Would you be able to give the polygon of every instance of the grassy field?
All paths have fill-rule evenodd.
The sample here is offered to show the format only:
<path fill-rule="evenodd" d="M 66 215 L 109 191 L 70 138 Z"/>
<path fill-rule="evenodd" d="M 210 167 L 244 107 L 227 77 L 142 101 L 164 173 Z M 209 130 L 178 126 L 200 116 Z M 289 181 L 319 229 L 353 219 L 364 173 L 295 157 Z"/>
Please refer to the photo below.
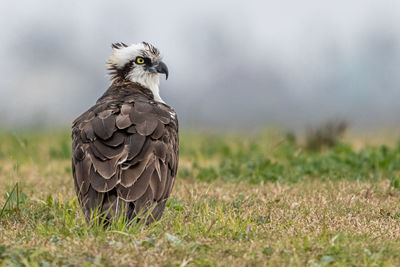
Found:
<path fill-rule="evenodd" d="M 75 196 L 70 165 L 70 137 L 68 131 L 55 133 L 0 133 L 0 261 L 3 265 L 40 266 L 60 265 L 202 266 L 398 266 L 400 262 L 400 145 L 366 145 L 361 142 L 345 142 L 321 151 L 308 151 L 290 136 L 277 132 L 265 132 L 250 136 L 185 133 L 181 135 L 181 156 L 178 177 L 162 220 L 147 227 L 141 224 L 127 225 L 118 221 L 106 229 L 94 224 L 87 226 Z"/>

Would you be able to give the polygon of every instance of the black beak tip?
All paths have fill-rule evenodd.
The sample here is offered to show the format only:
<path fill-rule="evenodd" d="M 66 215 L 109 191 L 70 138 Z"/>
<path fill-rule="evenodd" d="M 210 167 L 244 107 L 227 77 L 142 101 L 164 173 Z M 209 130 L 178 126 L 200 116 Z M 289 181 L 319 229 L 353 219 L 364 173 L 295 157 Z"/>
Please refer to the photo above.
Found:
<path fill-rule="evenodd" d="M 162 73 L 166 75 L 166 81 L 168 78 L 169 74 L 167 65 L 163 62 L 160 62 L 157 67 L 157 72 L 161 74 Z"/>

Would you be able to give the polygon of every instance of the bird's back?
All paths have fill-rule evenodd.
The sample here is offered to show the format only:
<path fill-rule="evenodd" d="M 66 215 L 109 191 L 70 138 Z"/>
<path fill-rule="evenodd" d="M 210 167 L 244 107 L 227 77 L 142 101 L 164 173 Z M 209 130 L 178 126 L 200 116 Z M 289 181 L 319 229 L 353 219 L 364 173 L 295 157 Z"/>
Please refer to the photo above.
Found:
<path fill-rule="evenodd" d="M 104 95 L 99 99 L 95 105 L 76 119 L 73 124 L 72 137 L 72 162 L 74 181 L 76 191 L 86 217 L 88 221 L 94 212 L 103 214 L 109 219 L 113 219 L 122 215 L 129 220 L 135 217 L 142 218 L 149 215 L 148 222 L 161 216 L 175 180 L 178 162 L 178 122 L 174 110 L 167 105 L 153 100 L 151 91 L 131 82 L 114 82 Z"/>

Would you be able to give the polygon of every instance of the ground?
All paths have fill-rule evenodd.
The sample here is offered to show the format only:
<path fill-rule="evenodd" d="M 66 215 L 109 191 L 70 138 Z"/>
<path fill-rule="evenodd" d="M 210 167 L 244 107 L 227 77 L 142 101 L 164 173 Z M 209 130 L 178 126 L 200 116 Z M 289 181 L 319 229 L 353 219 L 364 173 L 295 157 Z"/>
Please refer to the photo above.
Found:
<path fill-rule="evenodd" d="M 0 134 L 0 193 L 5 196 L 0 199 L 0 262 L 4 265 L 39 266 L 64 265 L 137 266 L 399 266 L 400 260 L 400 144 L 380 145 L 357 141 L 344 141 L 331 148 L 324 148 L 320 151 L 307 151 L 292 135 L 271 131 L 249 135 L 239 134 L 212 134 L 184 132 L 181 136 L 181 157 L 178 178 L 162 219 L 150 226 L 136 223 L 129 225 L 119 220 L 107 229 L 93 222 L 87 225 L 76 199 L 72 179 L 70 159 L 70 132 L 66 130 L 58 132 L 35 132 L 13 133 L 5 132 Z"/>

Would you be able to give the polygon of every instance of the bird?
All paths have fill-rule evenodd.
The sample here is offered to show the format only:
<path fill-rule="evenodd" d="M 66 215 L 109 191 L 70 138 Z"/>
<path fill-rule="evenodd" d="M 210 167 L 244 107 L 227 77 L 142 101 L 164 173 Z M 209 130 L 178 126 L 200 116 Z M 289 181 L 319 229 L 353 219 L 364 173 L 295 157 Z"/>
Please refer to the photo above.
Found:
<path fill-rule="evenodd" d="M 122 218 L 130 222 L 143 220 L 148 224 L 160 219 L 174 184 L 177 172 L 179 155 L 179 146 L 178 121 L 176 112 L 161 99 L 159 89 L 160 75 L 166 74 L 164 78 L 168 79 L 168 67 L 163 61 L 159 50 L 147 41 L 130 45 L 123 43 L 115 43 L 111 44 L 112 54 L 106 63 L 111 83 L 109 87 L 93 106 L 73 121 L 72 126 L 72 168 L 75 191 L 87 222 L 96 216 L 109 222 Z"/>

